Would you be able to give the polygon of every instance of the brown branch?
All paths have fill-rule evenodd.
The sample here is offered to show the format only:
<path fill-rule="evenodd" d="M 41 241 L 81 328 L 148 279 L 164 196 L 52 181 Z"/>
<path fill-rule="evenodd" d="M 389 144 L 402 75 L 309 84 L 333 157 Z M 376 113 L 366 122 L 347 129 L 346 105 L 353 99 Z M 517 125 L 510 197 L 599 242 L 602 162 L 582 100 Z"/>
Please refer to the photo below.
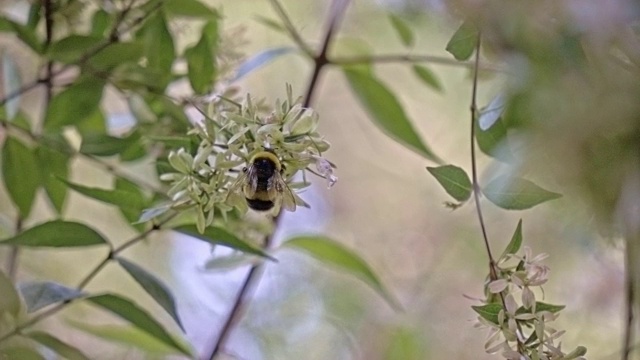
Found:
<path fill-rule="evenodd" d="M 264 268 L 264 264 L 260 263 L 251 267 L 238 293 L 231 309 L 212 348 L 211 353 L 203 358 L 212 360 L 222 352 L 229 336 L 240 319 L 242 315 L 243 311 L 260 281 Z M 318 55 L 314 56 L 314 68 L 308 83 L 306 94 L 303 103 L 305 107 L 309 107 L 313 100 L 313 95 L 314 91 L 317 87 L 320 73 L 325 66 L 329 64 L 326 57 L 328 49 L 340 22 L 349 4 L 349 0 L 334 0 L 332 4 L 322 44 Z M 279 214 L 273 218 L 273 230 L 271 234 L 266 237 L 263 245 L 265 250 L 269 250 L 272 246 L 273 236 L 280 223 L 282 216 L 282 209 Z M 276 0 L 270 0 L 272 4 L 278 4 Z M 305 43 L 301 40 L 298 45 Z"/>

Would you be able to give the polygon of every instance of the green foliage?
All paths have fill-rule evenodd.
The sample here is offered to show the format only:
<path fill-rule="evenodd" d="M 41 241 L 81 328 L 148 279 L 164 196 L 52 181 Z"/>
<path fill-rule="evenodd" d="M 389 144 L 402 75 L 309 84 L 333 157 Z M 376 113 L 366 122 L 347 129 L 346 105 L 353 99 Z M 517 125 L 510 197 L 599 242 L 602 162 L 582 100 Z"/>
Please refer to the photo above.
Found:
<path fill-rule="evenodd" d="M 359 70 L 349 69 L 345 69 L 344 73 L 352 89 L 371 117 L 374 123 L 402 144 L 417 152 L 428 159 L 432 160 L 436 162 L 442 162 L 432 150 L 428 148 L 414 129 L 402 106 L 395 96 L 388 88 L 372 75 Z"/>
<path fill-rule="evenodd" d="M 424 66 L 420 65 L 412 65 L 412 69 L 415 75 L 425 84 L 431 88 L 439 92 L 443 92 L 443 87 L 440 81 L 432 71 L 428 68 Z"/>
<path fill-rule="evenodd" d="M 221 245 L 229 247 L 236 250 L 273 259 L 270 256 L 260 249 L 240 239 L 222 228 L 211 226 L 207 227 L 202 233 L 195 225 L 183 225 L 173 229 L 174 230 L 181 233 L 209 243 L 213 245 Z"/>
<path fill-rule="evenodd" d="M 522 245 L 523 236 L 522 235 L 522 218 L 518 223 L 517 227 L 509 243 L 508 243 L 499 259 L 503 259 L 510 254 L 516 254 L 520 249 Z"/>
<path fill-rule="evenodd" d="M 52 99 L 47 111 L 44 121 L 44 127 L 46 131 L 54 133 L 60 131 L 62 127 L 81 122 L 97 111 L 103 94 L 105 83 L 99 79 L 91 77 L 86 77 L 79 80 L 58 94 Z"/>
<path fill-rule="evenodd" d="M 389 304 L 395 308 L 402 307 L 399 303 L 384 286 L 368 264 L 355 253 L 337 242 L 329 238 L 321 236 L 299 236 L 290 239 L 284 242 L 283 246 L 301 250 L 322 262 L 341 270 L 343 270 L 367 283 L 385 299 Z"/>
<path fill-rule="evenodd" d="M 8 314 L 16 318 L 19 313 L 21 306 L 19 295 L 10 279 L 0 270 L 0 293 L 4 294 L 0 298 L 0 314 Z"/>
<path fill-rule="evenodd" d="M 521 210 L 530 208 L 541 203 L 559 198 L 561 194 L 548 191 L 542 188 L 530 181 L 525 179 L 514 177 L 500 176 L 489 182 L 483 189 L 483 192 L 488 199 L 496 205 L 507 210 Z"/>
<path fill-rule="evenodd" d="M 69 360 L 89 360 L 89 358 L 76 348 L 64 342 L 53 336 L 48 333 L 40 331 L 34 331 L 26 334 L 27 337 L 41 344 L 50 349 L 62 357 Z"/>
<path fill-rule="evenodd" d="M 152 274 L 147 271 L 143 268 L 123 258 L 120 257 L 116 259 L 120 265 L 132 276 L 137 283 L 141 285 L 146 292 L 171 316 L 182 330 L 185 330 L 178 315 L 174 298 L 168 287 Z"/>
<path fill-rule="evenodd" d="M 465 20 L 456 31 L 446 45 L 446 50 L 454 56 L 456 60 L 462 61 L 470 58 L 473 53 L 477 43 L 479 34 L 477 27 L 469 20 Z"/>
<path fill-rule="evenodd" d="M 188 356 L 192 355 L 190 349 L 186 348 L 183 343 L 178 341 L 171 335 L 155 320 L 144 310 L 138 306 L 132 301 L 118 295 L 112 294 L 104 294 L 87 298 L 87 300 L 109 311 L 123 319 L 129 322 L 136 327 L 154 338 Z"/>
<path fill-rule="evenodd" d="M 469 199 L 473 190 L 471 181 L 466 173 L 463 169 L 453 165 L 444 165 L 439 167 L 427 167 L 427 169 L 443 187 L 447 193 L 459 202 L 463 202 Z"/>
<path fill-rule="evenodd" d="M 11 136 L 5 139 L 2 151 L 2 170 L 3 180 L 11 199 L 18 209 L 22 217 L 27 218 L 31 211 L 34 202 L 37 189 L 40 187 L 40 171 L 34 151 L 26 146 L 19 140 Z"/>
<path fill-rule="evenodd" d="M 83 296 L 84 295 L 81 291 L 63 286 L 63 285 L 53 282 L 45 281 L 47 282 L 29 282 L 20 284 L 19 290 L 25 302 L 27 308 L 27 312 L 33 312 L 50 305 L 61 302 L 75 299 Z"/>
<path fill-rule="evenodd" d="M 396 15 L 390 14 L 389 19 L 393 27 L 405 46 L 409 47 L 414 45 L 415 41 L 413 32 L 409 25 L 402 19 Z"/>
<path fill-rule="evenodd" d="M 107 244 L 107 242 L 99 233 L 88 226 L 77 222 L 56 220 L 37 225 L 22 232 L 13 237 L 0 241 L 0 245 L 10 245 L 32 247 L 80 247 L 96 245 Z"/>

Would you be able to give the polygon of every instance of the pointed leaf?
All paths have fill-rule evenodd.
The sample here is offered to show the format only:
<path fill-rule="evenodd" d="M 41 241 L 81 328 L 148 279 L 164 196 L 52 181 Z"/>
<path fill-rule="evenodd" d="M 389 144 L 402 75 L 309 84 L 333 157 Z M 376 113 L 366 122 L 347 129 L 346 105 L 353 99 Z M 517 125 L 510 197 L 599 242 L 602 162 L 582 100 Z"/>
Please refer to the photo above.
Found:
<path fill-rule="evenodd" d="M 552 313 L 556 313 L 562 310 L 567 306 L 563 305 L 556 305 L 540 302 L 536 302 L 536 307 L 535 305 L 536 312 L 547 311 Z M 515 314 L 529 313 L 531 309 L 526 309 L 523 307 L 519 307 Z"/>
<path fill-rule="evenodd" d="M 82 323 L 74 321 L 67 321 L 71 326 L 104 340 L 133 347 L 144 351 L 151 354 L 166 355 L 171 355 L 179 353 L 183 353 L 182 350 L 178 350 L 173 347 L 168 345 L 136 327 L 128 325 L 95 325 Z M 188 344 L 183 344 L 184 349 L 188 349 Z M 192 354 L 189 358 L 194 358 Z"/>
<path fill-rule="evenodd" d="M 485 108 L 480 111 L 479 117 L 477 121 L 481 130 L 485 131 L 491 128 L 501 116 L 504 110 L 506 99 L 503 93 L 500 93 L 495 96 Z"/>
<path fill-rule="evenodd" d="M 0 245 L 9 245 L 39 247 L 76 247 L 106 244 L 106 241 L 99 233 L 85 225 L 75 222 L 71 222 L 56 220 L 41 224 L 26 230 L 18 235 L 8 239 L 0 241 Z"/>
<path fill-rule="evenodd" d="M 47 52 L 48 57 L 53 60 L 64 63 L 71 64 L 78 62 L 86 54 L 93 51 L 100 42 L 105 40 L 104 37 L 92 35 L 92 36 L 73 34 L 54 42 L 48 47 Z"/>
<path fill-rule="evenodd" d="M 475 138 L 479 148 L 484 153 L 499 160 L 506 162 L 511 162 L 514 158 L 508 145 L 507 136 L 507 129 L 502 118 L 499 118 L 488 130 L 484 131 L 480 128 L 477 120 L 474 125 L 475 127 Z"/>
<path fill-rule="evenodd" d="M 219 18 L 220 16 L 217 12 L 198 0 L 168 0 L 163 3 L 163 8 L 169 15 L 186 17 L 203 18 Z"/>
<path fill-rule="evenodd" d="M 28 313 L 36 311 L 42 308 L 53 304 L 78 298 L 84 296 L 84 293 L 76 289 L 70 288 L 54 282 L 44 281 L 46 282 L 28 282 L 19 284 L 19 289 L 22 296 L 24 298 Z"/>
<path fill-rule="evenodd" d="M 10 360 L 46 360 L 43 356 L 35 350 L 25 347 L 11 346 L 9 347 L 5 347 L 0 350 L 0 358 Z"/>
<path fill-rule="evenodd" d="M 14 317 L 17 317 L 20 311 L 21 302 L 18 293 L 15 288 L 11 280 L 0 270 L 0 293 L 3 296 L 0 296 L 0 316 L 4 313 L 8 313 Z"/>
<path fill-rule="evenodd" d="M 520 219 L 511 240 L 503 252 L 499 259 L 503 258 L 509 254 L 516 254 L 519 250 L 522 244 L 522 238 L 523 240 L 522 231 L 522 219 Z"/>
<path fill-rule="evenodd" d="M 53 98 L 47 109 L 44 122 L 44 127 L 47 132 L 57 133 L 64 126 L 79 123 L 96 112 L 101 100 L 104 86 L 104 82 L 94 78 L 86 78 L 76 82 L 55 96 Z"/>
<path fill-rule="evenodd" d="M 172 229 L 178 232 L 195 238 L 215 245 L 223 245 L 242 252 L 253 254 L 268 258 L 272 260 L 276 260 L 274 258 L 267 254 L 262 250 L 240 239 L 222 228 L 214 226 L 207 227 L 203 233 L 200 233 L 195 225 L 183 225 Z"/>
<path fill-rule="evenodd" d="M 103 202 L 117 206 L 122 209 L 140 210 L 145 206 L 139 194 L 128 192 L 130 191 L 116 190 L 110 190 L 85 186 L 62 180 L 60 180 L 70 188 L 84 195 Z"/>
<path fill-rule="evenodd" d="M 149 17 L 141 30 L 141 39 L 143 43 L 144 54 L 148 63 L 148 67 L 157 70 L 159 74 L 163 77 L 167 84 L 169 80 L 173 63 L 176 57 L 173 38 L 171 33 L 168 28 L 166 20 L 162 12 L 156 12 L 156 14 Z"/>
<path fill-rule="evenodd" d="M 63 207 L 67 192 L 67 187 L 58 180 L 58 178 L 65 179 L 69 176 L 69 156 L 63 153 L 46 146 L 41 146 L 36 149 L 36 154 L 41 172 L 41 181 L 48 196 L 58 213 L 62 212 Z"/>
<path fill-rule="evenodd" d="M 216 71 L 215 64 L 215 54 L 211 46 L 212 40 L 208 38 L 207 33 L 203 32 L 201 38 L 194 46 L 187 49 L 184 55 L 186 59 L 188 68 L 188 77 L 193 90 L 197 94 L 203 94 L 209 92 L 213 85 Z M 217 23 L 214 23 L 217 27 Z"/>
<path fill-rule="evenodd" d="M 118 295 L 114 294 L 104 294 L 87 298 L 88 300 L 101 307 L 111 312 L 134 325 L 141 330 L 152 336 L 156 339 L 188 356 L 190 355 L 190 350 L 181 343 L 177 341 L 155 320 L 144 310 L 133 302 Z"/>
<path fill-rule="evenodd" d="M 39 331 L 34 331 L 26 334 L 26 336 L 41 344 L 50 349 L 65 359 L 70 360 L 89 360 L 89 358 L 76 348 L 70 345 L 47 333 Z"/>
<path fill-rule="evenodd" d="M 413 71 L 420 80 L 424 83 L 433 89 L 439 92 L 443 92 L 443 88 L 440 82 L 434 73 L 428 68 L 424 66 L 420 65 L 413 65 L 412 67 Z"/>
<path fill-rule="evenodd" d="M 473 310 L 477 313 L 483 318 L 497 325 L 498 325 L 498 314 L 502 309 L 502 305 L 498 303 L 490 303 L 485 305 L 475 306 L 471 306 Z"/>
<path fill-rule="evenodd" d="M 408 47 L 413 46 L 415 42 L 414 35 L 412 30 L 405 21 L 396 15 L 390 14 L 389 19 L 394 29 L 401 39 L 403 44 Z"/>
<path fill-rule="evenodd" d="M 6 52 L 2 52 L 2 76 L 3 96 L 12 95 L 18 93 L 22 85 L 22 81 L 20 73 L 20 70 L 11 56 Z M 21 95 L 13 96 L 13 97 L 5 102 L 5 107 L 7 120 L 11 121 L 17 114 L 19 110 L 19 106 Z"/>
<path fill-rule="evenodd" d="M 139 132 L 135 131 L 123 138 L 111 136 L 106 134 L 94 133 L 90 133 L 83 136 L 80 153 L 99 156 L 111 156 L 123 153 L 133 146 L 139 141 L 141 137 Z"/>
<path fill-rule="evenodd" d="M 448 194 L 458 201 L 463 202 L 469 199 L 472 193 L 472 184 L 468 176 L 464 170 L 454 165 L 445 165 L 438 167 L 427 167 L 427 169 L 443 187 Z"/>
<path fill-rule="evenodd" d="M 185 331 L 177 312 L 175 301 L 173 295 L 167 286 L 152 274 L 148 272 L 143 268 L 123 258 L 118 257 L 117 260 L 120 265 L 129 273 L 158 304 L 164 308 L 167 312 L 175 321 L 183 331 Z"/>
<path fill-rule="evenodd" d="M 36 192 L 40 185 L 40 172 L 34 152 L 19 140 L 9 135 L 5 140 L 2 152 L 2 174 L 5 186 L 13 203 L 17 206 L 22 218 L 28 217 L 35 199 Z"/>
<path fill-rule="evenodd" d="M 423 142 L 414 129 L 402 106 L 391 91 L 371 74 L 366 72 L 350 68 L 352 69 L 345 69 L 344 73 L 349 83 L 351 88 L 367 111 L 371 119 L 384 131 L 396 140 L 427 158 L 436 162 L 442 162 Z"/>
<path fill-rule="evenodd" d="M 382 284 L 378 277 L 367 263 L 355 253 L 337 242 L 326 237 L 320 236 L 297 236 L 283 243 L 283 247 L 288 247 L 303 251 L 315 258 L 328 265 L 344 270 L 362 280 L 370 286 L 376 291 L 393 307 L 397 309 L 400 308 L 399 302 L 387 290 Z"/>
<path fill-rule="evenodd" d="M 489 183 L 483 190 L 484 195 L 492 202 L 499 207 L 509 210 L 520 210 L 527 209 L 544 202 L 559 198 L 561 194 L 548 191 L 538 186 L 532 182 L 521 178 L 512 178 L 505 176 L 500 176 Z"/>
<path fill-rule="evenodd" d="M 251 72 L 265 65 L 279 57 L 283 55 L 295 52 L 297 50 L 295 47 L 287 46 L 283 46 L 285 47 L 280 47 L 268 49 L 262 51 L 254 55 L 248 59 L 238 66 L 234 80 L 237 80 L 245 76 Z"/>
<path fill-rule="evenodd" d="M 446 50 L 454 56 L 457 60 L 461 61 L 468 60 L 474 52 L 478 40 L 478 29 L 471 21 L 465 20 L 457 30 L 449 41 L 446 46 Z"/>
<path fill-rule="evenodd" d="M 144 56 L 145 52 L 144 46 L 142 41 L 131 41 L 127 42 L 118 42 L 110 45 L 99 52 L 90 58 L 87 63 L 88 67 L 92 71 L 109 71 L 118 66 L 127 63 L 137 62 Z"/>
<path fill-rule="evenodd" d="M 4 19 L 9 25 L 13 31 L 16 36 L 25 44 L 33 50 L 36 54 L 41 54 L 43 49 L 43 45 L 38 36 L 36 30 L 26 25 L 20 24 L 11 20 Z"/>

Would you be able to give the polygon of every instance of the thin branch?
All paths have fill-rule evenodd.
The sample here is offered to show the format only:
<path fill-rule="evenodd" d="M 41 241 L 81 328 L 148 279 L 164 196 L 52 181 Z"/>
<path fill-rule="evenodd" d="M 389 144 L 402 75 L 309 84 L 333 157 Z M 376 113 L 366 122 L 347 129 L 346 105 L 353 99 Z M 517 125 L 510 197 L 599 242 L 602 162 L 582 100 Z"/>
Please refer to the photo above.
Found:
<path fill-rule="evenodd" d="M 486 229 L 486 227 L 480 203 L 480 188 L 477 173 L 477 163 L 475 147 L 475 124 L 477 116 L 477 95 L 479 66 L 480 60 L 481 34 L 478 32 L 475 53 L 472 92 L 470 108 L 471 116 L 470 138 L 471 150 L 471 157 L 472 179 L 473 192 L 476 211 L 480 225 L 485 246 L 489 262 L 489 275 L 491 282 L 498 279 L 496 268 L 496 263 L 492 253 Z M 503 309 L 507 309 L 504 293 L 500 291 L 499 295 Z M 519 351 L 523 348 L 523 344 L 517 336 L 517 347 Z M 519 332 L 521 331 L 519 323 L 517 324 Z"/>
<path fill-rule="evenodd" d="M 209 355 L 203 358 L 212 360 L 220 354 L 223 350 L 228 338 L 241 317 L 244 309 L 252 296 L 261 279 L 262 274 L 264 270 L 264 264 L 260 263 L 251 267 L 237 295 L 233 305 L 225 321 Z M 349 0 L 334 0 L 332 4 L 324 37 L 319 53 L 314 58 L 314 68 L 308 83 L 306 94 L 303 103 L 306 108 L 311 104 L 314 91 L 317 86 L 320 74 L 323 68 L 329 64 L 326 57 L 327 52 L 336 30 L 349 4 Z M 273 240 L 273 236 L 281 221 L 283 212 L 281 210 L 279 214 L 273 218 L 273 230 L 271 234 L 265 237 L 264 248 L 267 252 L 272 246 Z M 275 6 L 280 6 L 276 0 L 268 0 Z M 305 44 L 302 41 L 298 44 Z"/>
<path fill-rule="evenodd" d="M 97 265 L 82 279 L 76 289 L 81 290 L 85 288 L 101 271 L 110 261 L 114 260 L 116 255 L 128 248 L 140 242 L 154 232 L 162 230 L 164 226 L 176 217 L 179 213 L 174 213 L 144 232 L 141 233 L 127 241 L 118 247 L 109 251 L 103 260 Z M 83 299 L 82 297 L 77 299 L 69 300 L 58 304 L 48 310 L 37 315 L 17 326 L 12 331 L 0 336 L 0 343 L 12 337 L 21 333 L 24 329 L 28 328 L 53 315 L 65 308 L 74 301 Z"/>
<path fill-rule="evenodd" d="M 313 57 L 313 50 L 309 47 L 296 29 L 283 7 L 278 0 L 269 0 L 272 6 L 277 13 L 280 18 L 283 22 L 286 30 L 298 47 L 310 57 Z"/>
<path fill-rule="evenodd" d="M 330 63 L 334 65 L 354 65 L 372 63 L 429 63 L 474 69 L 476 66 L 476 62 L 470 61 L 459 61 L 447 57 L 431 55 L 419 55 L 397 54 L 380 54 L 382 55 L 360 56 L 350 56 L 334 57 L 329 59 Z M 494 65 L 483 65 L 485 64 L 477 66 L 482 70 L 486 70 L 502 72 L 506 70 Z"/>

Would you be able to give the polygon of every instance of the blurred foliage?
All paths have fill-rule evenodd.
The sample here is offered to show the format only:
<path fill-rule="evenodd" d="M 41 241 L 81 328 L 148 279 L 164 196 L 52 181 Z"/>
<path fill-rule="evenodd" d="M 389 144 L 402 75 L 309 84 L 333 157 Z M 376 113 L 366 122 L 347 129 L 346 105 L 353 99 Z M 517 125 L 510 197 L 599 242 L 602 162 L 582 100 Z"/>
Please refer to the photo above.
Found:
<path fill-rule="evenodd" d="M 383 13 L 389 38 L 402 50 L 400 54 L 378 54 L 362 35 L 329 43 L 339 20 L 350 1 L 336 0 L 328 12 L 329 28 L 320 31 L 328 43 L 317 52 L 279 1 L 269 1 L 278 18 L 260 15 L 255 20 L 286 39 L 288 44 L 266 48 L 247 58 L 243 55 L 245 40 L 241 30 L 224 26 L 228 19 L 218 10 L 199 0 L 94 1 L 84 0 L 40 0 L 3 3 L 0 31 L 11 44 L 2 47 L 0 105 L 2 180 L 8 199 L 0 244 L 7 252 L 6 270 L 0 272 L 0 358 L 40 359 L 47 350 L 69 359 L 88 359 L 82 346 L 65 342 L 44 327 L 32 330 L 39 322 L 72 305 L 91 304 L 91 315 L 99 309 L 124 321 L 124 325 L 103 325 L 72 320 L 64 324 L 97 337 L 158 356 L 203 357 L 176 332 L 187 330 L 173 291 L 159 275 L 120 253 L 159 232 L 174 231 L 213 247 L 231 248 L 229 257 L 212 257 L 207 266 L 230 272 L 247 264 L 270 264 L 275 258 L 269 240 L 278 229 L 279 221 L 247 213 L 246 169 L 262 150 L 272 152 L 282 167 L 283 186 L 294 198 L 294 206 L 310 206 L 295 192 L 311 185 L 307 173 L 325 178 L 329 187 L 336 182 L 335 165 L 323 157 L 330 145 L 321 133 L 320 113 L 310 107 L 319 72 L 336 68 L 375 128 L 433 165 L 426 169 L 455 201 L 444 204 L 454 210 L 482 196 L 503 210 L 525 210 L 568 194 L 575 201 L 567 211 L 581 211 L 597 220 L 599 232 L 627 240 L 628 294 L 637 294 L 639 253 L 640 123 L 640 8 L 630 0 L 601 1 L 578 5 L 568 1 L 454 1 L 430 6 L 410 1 L 393 2 L 400 8 Z M 562 332 L 546 326 L 566 307 L 539 301 L 530 287 L 546 284 L 548 268 L 525 244 L 521 220 L 501 256 L 494 258 L 477 203 L 490 268 L 484 286 L 485 298 L 473 308 L 492 335 L 484 349 L 508 358 L 573 359 L 585 355 L 583 346 L 565 354 L 556 342 Z M 469 170 L 451 164 L 430 145 L 432 138 L 422 135 L 416 114 L 406 103 L 405 89 L 388 82 L 378 64 L 397 61 L 431 94 L 451 88 L 428 63 L 471 69 L 469 95 L 456 95 L 456 106 L 465 109 L 475 144 L 494 163 L 486 168 L 487 181 L 478 182 L 476 154 Z M 403 301 L 383 285 L 386 281 L 363 258 L 364 247 L 355 251 L 326 235 L 308 235 L 289 238 L 281 247 L 312 255 L 324 265 L 360 278 L 395 308 L 405 308 Z M 84 254 L 97 248 L 103 254 L 95 267 L 87 267 L 78 285 L 35 280 L 17 282 L 22 251 L 31 248 L 53 251 L 75 247 Z M 280 88 L 286 88 L 285 100 L 240 94 L 239 80 L 283 56 L 300 55 L 314 66 L 307 93 L 299 98 L 283 78 Z M 426 359 L 432 352 L 425 338 L 418 329 L 404 323 L 374 337 L 384 339 L 371 347 L 379 359 Z M 134 235 L 123 240 L 99 230 L 101 219 L 86 223 L 68 218 L 71 192 L 116 209 Z M 122 289 L 96 293 L 85 288 L 105 267 L 121 268 L 156 304 L 149 308 Z M 422 33 L 417 31 L 416 17 L 444 15 L 459 26 L 449 27 L 439 55 L 421 55 Z M 314 331 L 293 334 L 302 323 L 295 316 L 289 329 L 262 331 L 254 337 L 275 354 L 288 348 L 288 335 L 303 337 L 333 331 L 316 326 Z M 343 306 L 344 323 L 330 324 L 351 331 L 365 327 L 365 306 L 343 294 L 340 306 L 328 299 L 325 308 Z M 111 187 L 97 187 L 74 174 L 78 160 L 106 171 Z M 476 104 L 485 77 L 501 86 L 486 103 Z M 147 177 L 128 170 L 143 162 L 154 164 L 154 173 Z M 128 116 L 125 124 L 114 124 L 116 111 L 111 108 L 118 100 Z M 470 145 L 458 146 L 451 162 L 457 162 Z M 286 313 L 274 311 L 277 324 L 289 320 Z M 334 350 L 341 355 L 355 350 L 345 335 L 345 351 Z M 628 306 L 640 307 L 640 300 L 628 295 Z M 334 57 L 328 45 L 347 49 Z M 40 209 L 39 192 L 46 201 L 46 209 Z M 292 288 L 292 299 L 305 291 Z M 376 190 L 376 198 L 393 199 Z M 194 31 L 186 37 L 183 26 Z M 375 35 L 388 36 L 376 27 Z"/>

